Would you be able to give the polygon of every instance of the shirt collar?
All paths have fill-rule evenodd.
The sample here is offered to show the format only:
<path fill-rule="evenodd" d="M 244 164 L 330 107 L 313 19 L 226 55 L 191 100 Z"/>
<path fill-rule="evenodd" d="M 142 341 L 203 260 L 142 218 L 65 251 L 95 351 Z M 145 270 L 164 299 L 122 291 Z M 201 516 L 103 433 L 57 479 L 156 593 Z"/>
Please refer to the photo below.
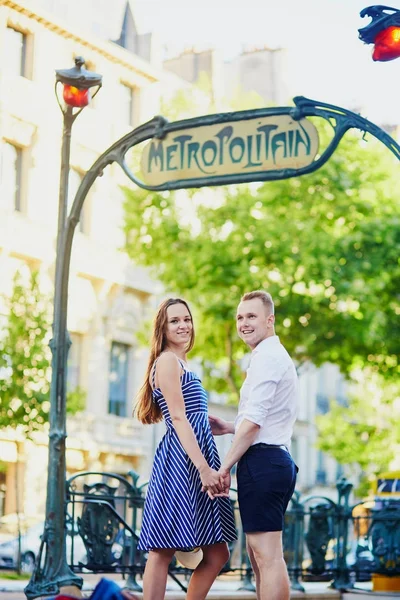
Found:
<path fill-rule="evenodd" d="M 261 349 L 267 347 L 271 347 L 275 346 L 280 343 L 279 336 L 275 335 L 267 337 L 263 340 L 256 346 L 252 352 L 252 355 L 259 351 Z"/>

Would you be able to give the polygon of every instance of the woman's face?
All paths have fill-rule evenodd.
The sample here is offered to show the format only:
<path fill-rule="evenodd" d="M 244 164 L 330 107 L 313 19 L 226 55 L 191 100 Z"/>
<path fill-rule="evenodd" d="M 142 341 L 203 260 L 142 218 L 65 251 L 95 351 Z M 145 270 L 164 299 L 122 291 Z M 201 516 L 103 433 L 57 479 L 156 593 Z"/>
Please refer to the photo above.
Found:
<path fill-rule="evenodd" d="M 192 319 L 188 310 L 184 304 L 179 303 L 169 306 L 167 309 L 167 317 L 166 330 L 165 332 L 167 344 L 171 345 L 187 347 L 190 342 L 193 328 Z"/>

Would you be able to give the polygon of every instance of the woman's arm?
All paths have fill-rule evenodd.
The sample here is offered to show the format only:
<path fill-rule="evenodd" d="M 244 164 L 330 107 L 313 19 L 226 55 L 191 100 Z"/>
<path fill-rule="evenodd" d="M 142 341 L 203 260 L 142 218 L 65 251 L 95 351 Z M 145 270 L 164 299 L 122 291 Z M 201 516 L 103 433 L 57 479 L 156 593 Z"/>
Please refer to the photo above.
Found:
<path fill-rule="evenodd" d="M 218 473 L 209 466 L 201 451 L 193 430 L 186 416 L 185 406 L 180 384 L 181 367 L 175 355 L 169 351 L 161 355 L 157 363 L 157 376 L 158 386 L 161 390 L 166 401 L 173 424 L 182 445 L 191 460 L 199 472 L 202 485 L 208 489 L 211 498 L 213 492 L 222 491 L 221 479 Z"/>

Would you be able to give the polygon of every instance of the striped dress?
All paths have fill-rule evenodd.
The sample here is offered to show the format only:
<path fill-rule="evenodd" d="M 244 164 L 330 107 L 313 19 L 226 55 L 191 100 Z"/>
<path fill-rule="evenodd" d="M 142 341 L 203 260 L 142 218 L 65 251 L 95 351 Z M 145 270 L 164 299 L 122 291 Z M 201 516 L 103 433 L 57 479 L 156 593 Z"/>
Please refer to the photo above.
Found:
<path fill-rule="evenodd" d="M 160 406 L 166 425 L 166 432 L 157 448 L 145 503 L 138 549 L 148 551 L 153 549 L 168 548 L 187 550 L 197 547 L 222 542 L 229 542 L 237 539 L 234 517 L 229 498 L 218 498 L 211 500 L 207 494 L 201 491 L 201 483 L 199 473 L 183 448 L 173 425 L 165 399 L 160 389 L 156 388 L 153 392 L 153 399 Z M 181 378 L 182 391 L 188 420 L 193 429 L 200 448 L 209 465 L 218 471 L 221 464 L 208 420 L 207 395 L 197 375 L 187 369 L 180 361 L 184 373 Z M 153 388 L 154 384 L 154 368 L 153 373 Z"/>

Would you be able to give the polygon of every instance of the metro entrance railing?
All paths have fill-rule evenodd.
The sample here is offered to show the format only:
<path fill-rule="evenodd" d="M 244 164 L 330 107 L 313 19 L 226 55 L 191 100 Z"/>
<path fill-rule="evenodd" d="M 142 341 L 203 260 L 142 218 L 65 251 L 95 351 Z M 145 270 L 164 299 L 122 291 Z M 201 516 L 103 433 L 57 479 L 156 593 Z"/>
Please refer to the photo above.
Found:
<path fill-rule="evenodd" d="M 337 501 L 324 496 L 303 496 L 296 491 L 285 517 L 284 544 L 284 553 L 293 590 L 304 590 L 303 583 L 309 581 L 328 581 L 333 589 L 351 589 L 357 582 L 367 581 L 376 576 L 400 577 L 400 501 L 388 499 L 374 507 L 370 502 L 349 503 L 353 485 L 344 478 L 337 482 Z M 128 579 L 127 586 L 134 590 L 142 589 L 137 580 L 143 573 L 146 562 L 146 553 L 137 550 L 141 519 L 145 498 L 147 482 L 139 485 L 139 475 L 131 470 L 127 478 L 108 472 L 84 472 L 76 474 L 67 481 L 66 512 L 69 530 L 72 534 L 72 543 L 66 560 L 73 571 L 79 573 L 120 573 Z M 235 574 L 239 580 L 238 588 L 253 590 L 252 571 L 245 547 L 245 537 L 242 531 L 237 503 L 236 490 L 231 489 L 231 500 L 235 515 L 238 538 L 230 547 L 230 557 L 222 572 Z M 190 572 L 173 559 L 168 574 L 185 591 Z M 86 549 L 86 561 L 79 562 L 75 558 L 74 539 L 77 535 L 81 537 Z"/>

